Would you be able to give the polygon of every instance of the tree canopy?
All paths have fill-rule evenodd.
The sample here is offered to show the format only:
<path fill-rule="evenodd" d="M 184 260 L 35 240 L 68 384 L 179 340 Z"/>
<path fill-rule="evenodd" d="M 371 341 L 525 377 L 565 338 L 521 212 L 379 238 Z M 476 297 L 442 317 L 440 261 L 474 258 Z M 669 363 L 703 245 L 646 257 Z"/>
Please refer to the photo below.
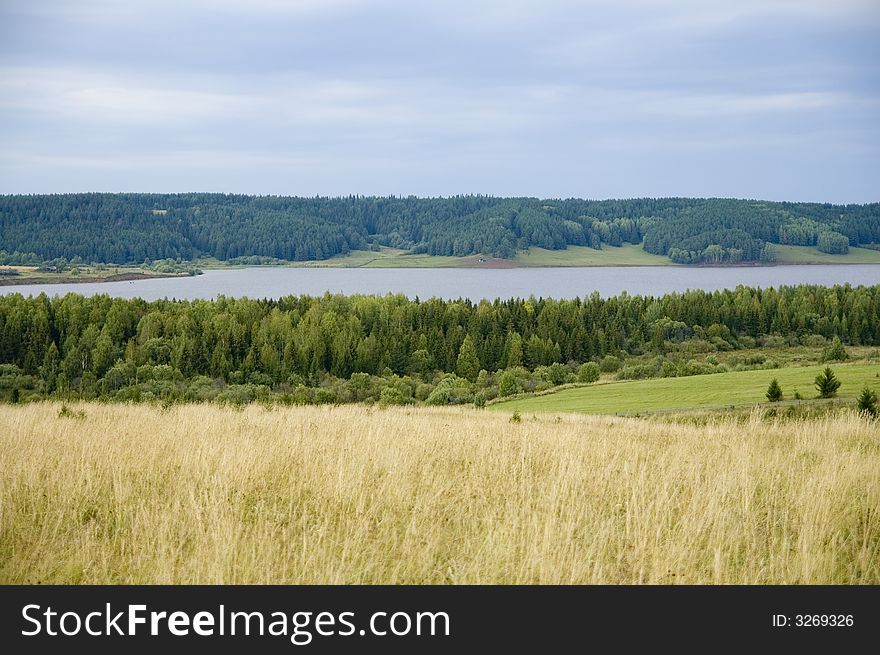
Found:
<path fill-rule="evenodd" d="M 385 402 L 414 397 L 422 383 L 425 398 L 434 393 L 435 402 L 465 397 L 471 383 L 484 386 L 485 373 L 511 372 L 497 383 L 502 394 L 514 393 L 520 379 L 536 371 L 551 384 L 595 381 L 600 371 L 618 370 L 619 379 L 718 372 L 710 362 L 681 361 L 679 367 L 663 356 L 678 352 L 709 352 L 754 347 L 757 339 L 839 339 L 852 345 L 880 345 L 880 287 L 800 286 L 761 290 L 744 287 L 716 292 L 692 291 L 659 297 L 626 295 L 565 300 L 533 298 L 473 302 L 466 300 L 411 300 L 403 296 L 290 296 L 274 300 L 220 298 L 214 301 L 115 299 L 105 296 L 24 297 L 18 293 L 0 297 L 0 375 L 31 380 L 22 387 L 49 393 L 68 390 L 126 398 L 147 384 L 154 394 L 184 381 L 197 399 L 203 391 L 247 384 L 280 391 L 308 387 L 314 400 L 330 397 L 333 380 L 345 380 L 351 399 L 362 398 L 374 375 L 397 389 L 386 393 Z M 406 376 L 413 384 L 399 386 L 393 376 Z M 631 365 L 628 360 L 642 356 L 642 364 Z"/>
<path fill-rule="evenodd" d="M 121 264 L 160 259 L 190 260 L 203 255 L 226 261 L 321 260 L 353 250 L 388 246 L 414 253 L 462 256 L 481 254 L 510 259 L 518 250 L 533 247 L 559 250 L 574 245 L 596 248 L 642 243 L 646 251 L 667 256 L 677 263 L 719 263 L 773 259 L 771 243 L 814 246 L 828 253 L 845 253 L 849 246 L 880 243 L 880 204 L 840 205 L 724 199 L 651 198 L 597 201 L 574 199 L 501 198 L 477 195 L 440 198 L 347 196 L 315 198 L 194 193 L 184 194 L 92 194 L 0 195 L 0 254 L 9 263 L 32 263 L 59 258 Z"/>

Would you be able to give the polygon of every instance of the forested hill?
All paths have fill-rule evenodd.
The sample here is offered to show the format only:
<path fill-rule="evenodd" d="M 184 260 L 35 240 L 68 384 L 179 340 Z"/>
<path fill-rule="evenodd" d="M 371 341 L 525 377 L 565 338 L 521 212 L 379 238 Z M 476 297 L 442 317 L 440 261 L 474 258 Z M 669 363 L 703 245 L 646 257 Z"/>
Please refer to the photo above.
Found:
<path fill-rule="evenodd" d="M 119 264 L 171 258 L 189 260 L 205 255 L 225 260 L 248 255 L 289 260 L 323 259 L 354 250 L 388 246 L 416 253 L 463 256 L 481 254 L 505 258 L 532 246 L 557 250 L 574 244 L 595 248 L 642 242 L 646 251 L 671 257 L 677 263 L 754 261 L 773 258 L 771 243 L 814 246 L 826 253 L 845 253 L 850 245 L 880 244 L 880 204 L 840 205 L 721 199 L 651 198 L 601 201 L 459 196 L 446 198 L 368 197 L 308 198 L 189 193 L 185 194 L 0 195 L 0 263 L 32 263 L 60 258 Z"/>

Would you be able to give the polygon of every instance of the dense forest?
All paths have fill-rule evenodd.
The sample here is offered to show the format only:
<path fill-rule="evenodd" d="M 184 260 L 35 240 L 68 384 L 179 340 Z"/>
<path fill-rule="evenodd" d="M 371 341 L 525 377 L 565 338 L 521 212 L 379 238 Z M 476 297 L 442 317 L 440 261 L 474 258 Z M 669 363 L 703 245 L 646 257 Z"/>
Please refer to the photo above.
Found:
<path fill-rule="evenodd" d="M 880 244 L 880 203 L 865 205 L 840 205 L 721 199 L 548 200 L 475 196 L 439 198 L 349 196 L 308 198 L 189 193 L 185 194 L 0 195 L 0 263 L 28 264 L 62 258 L 94 263 L 139 264 L 147 260 L 190 260 L 205 255 L 226 261 L 254 257 L 276 260 L 318 260 L 358 250 L 388 246 L 414 253 L 463 256 L 478 254 L 506 258 L 532 246 L 558 250 L 573 244 L 595 248 L 640 242 L 648 252 L 668 256 L 676 263 L 714 263 L 773 260 L 773 243 L 814 246 L 827 253 L 845 253 L 851 245 Z"/>
<path fill-rule="evenodd" d="M 604 299 L 596 295 L 576 300 L 524 299 L 485 301 L 410 300 L 403 296 L 290 296 L 275 300 L 229 299 L 194 301 L 115 299 L 105 296 L 24 297 L 18 294 L 0 297 L 0 396 L 17 400 L 26 396 L 71 395 L 136 400 L 213 400 L 245 402 L 270 396 L 297 403 L 371 400 L 395 404 L 418 401 L 436 404 L 478 401 L 570 382 L 593 382 L 603 370 L 624 379 L 722 372 L 712 353 L 763 346 L 816 345 L 832 340 L 855 345 L 880 345 L 880 287 L 800 286 L 763 290 L 747 288 L 713 292 L 693 291 L 659 297 L 621 296 Z"/>

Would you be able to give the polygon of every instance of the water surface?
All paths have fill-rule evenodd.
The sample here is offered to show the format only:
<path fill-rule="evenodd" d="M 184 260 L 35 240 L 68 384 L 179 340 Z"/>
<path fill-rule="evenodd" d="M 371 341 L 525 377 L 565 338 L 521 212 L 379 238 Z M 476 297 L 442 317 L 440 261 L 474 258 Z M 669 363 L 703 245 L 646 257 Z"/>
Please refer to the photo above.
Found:
<path fill-rule="evenodd" d="M 831 285 L 849 283 L 855 286 L 880 284 L 880 265 L 786 265 L 754 267 L 702 268 L 668 266 L 570 267 L 491 269 L 448 268 L 440 269 L 402 268 L 255 268 L 207 270 L 203 275 L 183 278 L 163 278 L 122 282 L 0 286 L 0 294 L 21 293 L 25 295 L 77 293 L 87 295 L 105 294 L 125 298 L 139 297 L 149 300 L 165 298 L 190 299 L 211 299 L 221 295 L 232 297 L 275 298 L 287 295 L 321 295 L 326 292 L 348 294 L 374 294 L 401 293 L 411 297 L 468 298 L 472 300 L 534 296 L 562 298 L 584 297 L 596 292 L 605 297 L 627 292 L 632 295 L 658 295 L 690 289 L 718 290 L 743 285 L 766 288 L 784 285 L 811 284 Z"/>

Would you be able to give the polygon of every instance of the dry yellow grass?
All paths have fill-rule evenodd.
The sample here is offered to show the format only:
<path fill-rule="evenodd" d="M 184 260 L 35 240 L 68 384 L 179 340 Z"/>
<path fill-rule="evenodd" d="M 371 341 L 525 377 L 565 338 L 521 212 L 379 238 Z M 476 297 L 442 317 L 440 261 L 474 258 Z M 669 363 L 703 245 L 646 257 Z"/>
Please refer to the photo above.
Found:
<path fill-rule="evenodd" d="M 469 410 L 372 410 L 361 407 L 266 409 L 255 405 L 240 411 L 209 406 L 184 406 L 163 410 L 146 406 L 82 404 L 86 418 L 60 417 L 58 403 L 0 407 L 0 583 L 879 583 L 880 571 L 880 430 L 856 415 L 788 424 L 720 421 L 703 428 L 624 418 L 569 416 L 508 423 L 507 415 Z"/>

